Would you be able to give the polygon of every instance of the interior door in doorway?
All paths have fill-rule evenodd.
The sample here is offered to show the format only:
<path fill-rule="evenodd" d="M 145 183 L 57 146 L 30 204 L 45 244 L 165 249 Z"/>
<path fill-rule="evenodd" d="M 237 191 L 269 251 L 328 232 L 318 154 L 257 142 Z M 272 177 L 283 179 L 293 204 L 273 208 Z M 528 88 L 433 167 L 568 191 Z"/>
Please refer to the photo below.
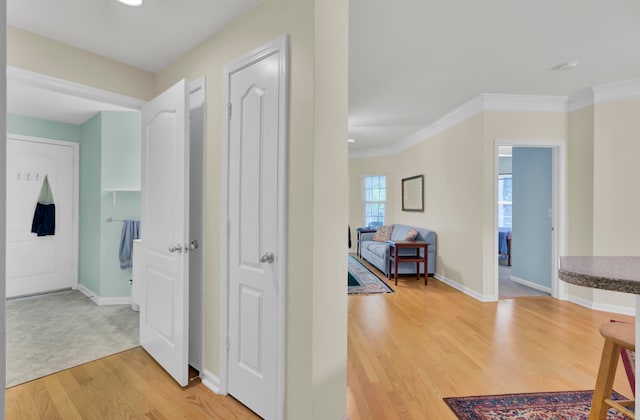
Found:
<path fill-rule="evenodd" d="M 188 385 L 189 279 L 189 97 L 187 81 L 182 80 L 142 107 L 142 151 L 141 228 L 140 261 L 133 261 L 140 266 L 135 270 L 141 276 L 143 295 L 140 304 L 140 340 L 143 347 L 182 387 Z"/>
<path fill-rule="evenodd" d="M 281 126 L 286 108 L 281 88 L 286 82 L 282 68 L 284 50 L 280 49 L 269 55 L 254 57 L 228 73 L 229 98 L 228 143 L 229 152 L 228 173 L 228 220 L 229 224 L 228 251 L 229 322 L 228 373 L 228 392 L 264 418 L 272 419 L 278 416 L 280 363 L 279 358 L 281 331 L 280 307 L 284 292 L 280 276 L 284 258 L 278 230 L 282 222 L 279 216 L 283 188 L 281 165 L 285 164 L 278 153 L 283 150 Z"/>
<path fill-rule="evenodd" d="M 66 142 L 13 138 L 10 135 L 7 139 L 7 207 L 6 296 L 11 297 L 48 292 L 77 286 L 77 221 L 73 219 L 78 198 L 74 195 L 76 162 L 74 158 L 76 145 Z M 55 205 L 55 230 L 53 235 L 39 236 L 31 232 L 34 213 L 45 175 L 50 185 Z"/>

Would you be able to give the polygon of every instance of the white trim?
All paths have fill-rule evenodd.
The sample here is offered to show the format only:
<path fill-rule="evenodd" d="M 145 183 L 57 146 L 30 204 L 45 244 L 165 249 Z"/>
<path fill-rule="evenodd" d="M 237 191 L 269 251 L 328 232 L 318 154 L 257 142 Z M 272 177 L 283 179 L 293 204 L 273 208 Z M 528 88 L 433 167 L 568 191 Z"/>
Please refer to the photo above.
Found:
<path fill-rule="evenodd" d="M 79 246 L 79 168 L 80 164 L 79 153 L 79 143 L 68 141 L 39 137 L 16 134 L 11 133 L 7 133 L 5 138 L 22 141 L 67 147 L 71 148 L 73 156 L 73 172 L 72 176 L 73 180 L 72 195 L 73 199 L 72 212 L 72 268 L 72 272 L 74 276 L 71 287 L 75 289 L 78 285 Z"/>
<path fill-rule="evenodd" d="M 467 120 L 481 112 L 491 111 L 512 112 L 540 112 L 561 113 L 572 112 L 591 105 L 616 101 L 640 99 L 640 78 L 598 85 L 578 92 L 570 96 L 524 95 L 483 93 L 462 104 L 427 126 L 394 143 L 384 146 L 350 150 L 348 158 L 359 159 L 393 155 L 414 146 Z"/>
<path fill-rule="evenodd" d="M 280 98 L 278 152 L 278 217 L 277 236 L 278 246 L 277 255 L 278 309 L 277 352 L 278 356 L 276 395 L 276 419 L 285 419 L 286 373 L 286 353 L 287 253 L 288 164 L 288 127 L 290 68 L 289 49 L 289 36 L 284 34 L 258 48 L 227 64 L 223 68 L 222 139 L 222 157 L 221 196 L 222 218 L 220 226 L 221 237 L 220 258 L 220 348 L 220 393 L 226 395 L 228 391 L 228 351 L 227 347 L 229 314 L 229 272 L 228 233 L 229 208 L 229 193 L 228 189 L 229 173 L 229 130 L 228 105 L 230 101 L 230 79 L 232 74 L 268 56 L 278 53 L 280 58 L 279 69 L 279 94 Z"/>
<path fill-rule="evenodd" d="M 617 314 L 635 316 L 635 308 L 631 308 L 623 306 L 603 304 L 590 301 L 573 295 L 569 295 L 565 300 L 569 301 L 576 304 L 587 308 L 593 310 L 615 313 Z"/>
<path fill-rule="evenodd" d="M 100 306 L 113 305 L 129 305 L 133 302 L 131 296 L 107 297 L 101 297 L 93 292 L 91 289 L 82 284 L 78 284 L 74 289 L 76 289 L 81 292 L 86 296 L 90 298 L 93 302 Z"/>
<path fill-rule="evenodd" d="M 217 394 L 223 394 L 220 390 L 220 378 L 205 368 L 202 373 L 201 382 L 203 385 L 213 392 Z"/>
<path fill-rule="evenodd" d="M 552 237 L 551 272 L 551 288 L 549 292 L 554 298 L 565 299 L 567 295 L 567 285 L 559 280 L 557 272 L 558 256 L 565 254 L 566 210 L 566 189 L 567 175 L 566 140 L 546 140 L 542 139 L 516 140 L 501 139 L 495 140 L 494 151 L 494 180 L 498 180 L 499 166 L 499 146 L 552 148 L 552 224 L 553 228 Z M 493 264 L 493 278 L 484 280 L 484 289 L 492 289 L 494 300 L 499 300 L 499 286 L 497 233 L 498 229 L 498 211 L 497 207 L 498 199 L 497 182 L 492 182 L 494 194 L 493 201 L 493 217 L 492 236 L 493 250 L 490 257 L 492 261 L 485 261 L 484 264 Z M 492 287 L 488 287 L 487 282 L 491 283 Z"/>
<path fill-rule="evenodd" d="M 478 300 L 482 302 L 491 302 L 496 300 L 490 295 L 483 295 L 465 286 L 438 273 L 434 273 L 434 278 L 465 294 Z"/>
<path fill-rule="evenodd" d="M 392 155 L 416 145 L 465 121 L 483 111 L 483 98 L 481 94 L 464 103 L 431 124 L 420 130 L 395 143 L 388 146 L 349 151 L 349 158 L 366 158 Z"/>
<path fill-rule="evenodd" d="M 513 282 L 514 282 L 528 287 L 534 289 L 551 294 L 551 288 L 517 277 L 513 276 L 512 276 L 510 277 Z"/>
<path fill-rule="evenodd" d="M 424 128 L 390 145 L 386 146 L 356 150 L 349 151 L 349 158 L 366 158 L 393 155 L 416 145 L 460 124 L 465 121 L 482 112 L 489 111 L 516 112 L 542 112 L 563 113 L 568 111 L 568 98 L 563 96 L 525 95 L 497 94 L 485 93 L 477 96 L 459 106 Z"/>
<path fill-rule="evenodd" d="M 593 87 L 594 97 L 594 101 L 596 104 L 605 103 L 616 101 L 640 99 L 640 78 L 639 78 L 598 85 Z"/>
<path fill-rule="evenodd" d="M 573 112 L 586 107 L 594 105 L 594 93 L 592 88 L 588 88 L 580 91 L 569 97 L 568 110 L 569 112 Z"/>
<path fill-rule="evenodd" d="M 85 85 L 39 73 L 12 66 L 7 66 L 7 79 L 13 81 L 59 93 L 66 94 L 128 108 L 135 110 L 139 110 L 146 101 L 128 96 Z"/>

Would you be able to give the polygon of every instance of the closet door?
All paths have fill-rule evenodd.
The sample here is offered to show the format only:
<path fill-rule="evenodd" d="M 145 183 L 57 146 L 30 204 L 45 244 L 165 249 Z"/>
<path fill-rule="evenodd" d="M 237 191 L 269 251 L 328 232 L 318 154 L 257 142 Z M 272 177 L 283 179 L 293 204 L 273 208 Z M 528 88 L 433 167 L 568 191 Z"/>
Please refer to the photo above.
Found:
<path fill-rule="evenodd" d="M 77 146 L 73 143 L 42 140 L 13 138 L 9 136 L 7 140 L 7 212 L 6 291 L 7 297 L 35 294 L 77 286 L 77 221 L 73 219 L 77 208 L 77 197 L 74 193 L 77 184 L 74 154 Z M 55 205 L 55 235 L 39 236 L 31 232 L 34 213 L 45 175 L 48 177 Z"/>

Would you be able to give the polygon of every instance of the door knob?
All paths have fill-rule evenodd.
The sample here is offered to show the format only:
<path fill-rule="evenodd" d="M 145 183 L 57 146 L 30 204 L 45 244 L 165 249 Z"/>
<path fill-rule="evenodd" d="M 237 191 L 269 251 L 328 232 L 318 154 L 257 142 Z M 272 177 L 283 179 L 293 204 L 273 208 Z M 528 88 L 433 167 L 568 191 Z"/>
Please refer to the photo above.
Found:
<path fill-rule="evenodd" d="M 271 252 L 269 251 L 265 253 L 260 257 L 260 262 L 263 263 L 273 263 L 274 261 L 274 254 Z"/>
<path fill-rule="evenodd" d="M 179 244 L 175 244 L 177 245 L 171 246 L 168 249 L 170 253 L 172 253 L 177 252 L 182 253 L 182 246 Z"/>

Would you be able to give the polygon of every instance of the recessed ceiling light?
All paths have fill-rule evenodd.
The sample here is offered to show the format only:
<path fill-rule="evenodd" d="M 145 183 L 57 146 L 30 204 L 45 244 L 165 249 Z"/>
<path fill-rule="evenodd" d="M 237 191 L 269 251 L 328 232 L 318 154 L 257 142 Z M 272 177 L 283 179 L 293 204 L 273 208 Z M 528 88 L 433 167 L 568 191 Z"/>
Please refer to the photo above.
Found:
<path fill-rule="evenodd" d="M 356 140 L 351 138 L 349 138 L 348 141 L 348 143 L 355 143 Z"/>
<path fill-rule="evenodd" d="M 129 6 L 135 6 L 133 7 L 141 6 L 142 4 L 142 0 L 118 0 L 119 2 Z"/>
<path fill-rule="evenodd" d="M 576 68 L 578 64 L 578 61 L 574 60 L 568 62 L 562 63 L 552 67 L 551 68 L 552 71 L 567 71 L 572 70 Z"/>

